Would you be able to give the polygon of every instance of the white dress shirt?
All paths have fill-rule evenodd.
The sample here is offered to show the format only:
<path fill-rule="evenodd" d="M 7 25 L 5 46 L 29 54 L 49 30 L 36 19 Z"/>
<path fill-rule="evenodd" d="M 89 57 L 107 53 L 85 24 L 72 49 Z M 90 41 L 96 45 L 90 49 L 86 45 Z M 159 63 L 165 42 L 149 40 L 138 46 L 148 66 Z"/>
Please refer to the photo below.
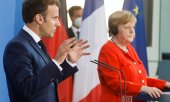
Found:
<path fill-rule="evenodd" d="M 30 36 L 34 39 L 38 46 L 39 46 L 38 43 L 41 39 L 37 34 L 30 29 L 25 25 L 24 24 L 23 30 L 25 30 L 29 35 L 30 33 Z M 53 58 L 52 61 L 56 64 L 60 71 L 64 70 L 63 69 L 57 62 L 57 60 L 56 62 Z M 77 64 L 74 64 L 70 63 L 66 58 L 67 63 L 73 67 L 77 66 L 75 65 Z"/>
<path fill-rule="evenodd" d="M 78 39 L 77 32 L 80 32 L 80 29 L 75 28 L 77 27 L 71 26 L 71 28 L 76 38 Z"/>

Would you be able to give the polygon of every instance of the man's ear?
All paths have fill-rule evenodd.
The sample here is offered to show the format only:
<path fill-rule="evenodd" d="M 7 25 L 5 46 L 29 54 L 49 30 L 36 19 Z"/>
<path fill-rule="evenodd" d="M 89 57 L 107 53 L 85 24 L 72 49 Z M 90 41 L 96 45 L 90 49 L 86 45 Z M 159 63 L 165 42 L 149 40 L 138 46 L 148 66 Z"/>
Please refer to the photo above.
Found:
<path fill-rule="evenodd" d="M 44 23 L 44 19 L 42 15 L 40 14 L 36 14 L 34 18 L 37 23 L 40 24 Z"/>
<path fill-rule="evenodd" d="M 70 18 L 72 22 L 74 21 L 74 17 L 72 15 Z"/>

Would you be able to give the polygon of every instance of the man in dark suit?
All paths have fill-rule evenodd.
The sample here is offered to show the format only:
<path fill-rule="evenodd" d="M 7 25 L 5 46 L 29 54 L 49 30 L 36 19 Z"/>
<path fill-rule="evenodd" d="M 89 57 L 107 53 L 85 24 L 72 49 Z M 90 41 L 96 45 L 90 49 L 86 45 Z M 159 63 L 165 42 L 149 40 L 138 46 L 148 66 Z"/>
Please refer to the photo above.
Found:
<path fill-rule="evenodd" d="M 72 22 L 72 25 L 67 31 L 69 38 L 76 37 L 78 39 L 79 39 L 79 35 L 80 33 L 79 32 L 81 24 L 82 17 L 83 13 L 83 9 L 79 6 L 72 6 L 69 10 L 69 15 Z"/>
<path fill-rule="evenodd" d="M 77 41 L 73 38 L 66 40 L 59 46 L 59 50 L 54 59 L 50 59 L 49 55 L 48 55 L 44 45 L 41 40 L 42 37 L 52 37 L 55 31 L 57 26 L 61 26 L 58 20 L 59 12 L 59 8 L 60 2 L 57 0 L 23 0 L 22 14 L 25 25 L 20 31 L 17 36 L 10 41 L 7 45 L 5 49 L 3 60 L 5 73 L 6 73 L 7 83 L 9 92 L 10 102 L 58 102 L 57 85 L 62 81 L 71 75 L 78 71 L 78 70 L 75 64 L 82 55 L 87 55 L 90 53 L 83 53 L 83 50 L 89 47 L 89 45 L 87 45 L 87 41 L 81 40 Z"/>

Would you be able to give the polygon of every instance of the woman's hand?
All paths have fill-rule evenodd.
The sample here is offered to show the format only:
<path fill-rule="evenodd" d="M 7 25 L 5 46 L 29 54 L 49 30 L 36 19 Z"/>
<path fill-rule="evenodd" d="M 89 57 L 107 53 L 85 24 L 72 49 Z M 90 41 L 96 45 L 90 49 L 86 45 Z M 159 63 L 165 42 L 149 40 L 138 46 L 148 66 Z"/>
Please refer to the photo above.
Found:
<path fill-rule="evenodd" d="M 148 94 L 153 98 L 159 98 L 161 94 L 163 94 L 161 90 L 155 87 L 142 86 L 140 92 L 144 92 Z"/>
<path fill-rule="evenodd" d="M 166 82 L 165 85 L 165 87 L 170 89 L 170 82 Z"/>

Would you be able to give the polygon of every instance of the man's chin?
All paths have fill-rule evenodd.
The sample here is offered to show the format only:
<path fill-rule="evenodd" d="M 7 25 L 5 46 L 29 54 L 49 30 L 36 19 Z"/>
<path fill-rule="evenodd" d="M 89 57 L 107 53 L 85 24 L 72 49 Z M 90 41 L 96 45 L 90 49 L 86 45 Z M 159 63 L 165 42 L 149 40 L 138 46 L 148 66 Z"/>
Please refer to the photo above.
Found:
<path fill-rule="evenodd" d="M 54 35 L 54 33 L 52 33 L 47 36 L 45 37 L 49 38 L 52 38 Z"/>

